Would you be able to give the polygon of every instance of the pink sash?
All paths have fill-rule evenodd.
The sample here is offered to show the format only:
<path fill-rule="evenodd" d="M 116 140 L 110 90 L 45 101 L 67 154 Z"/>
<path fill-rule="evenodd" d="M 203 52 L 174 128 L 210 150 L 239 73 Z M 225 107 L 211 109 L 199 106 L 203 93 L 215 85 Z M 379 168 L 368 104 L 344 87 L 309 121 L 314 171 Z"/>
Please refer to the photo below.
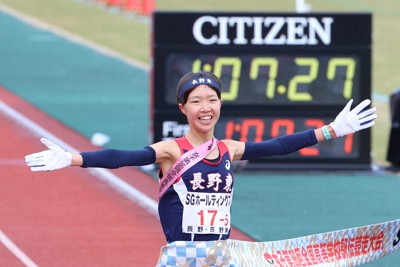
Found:
<path fill-rule="evenodd" d="M 181 155 L 164 177 L 160 180 L 159 187 L 159 198 L 161 198 L 165 192 L 176 180 L 179 177 L 186 171 L 201 160 L 205 158 L 205 157 L 216 147 L 218 140 L 214 138 L 209 141 L 197 147 L 192 149 Z"/>

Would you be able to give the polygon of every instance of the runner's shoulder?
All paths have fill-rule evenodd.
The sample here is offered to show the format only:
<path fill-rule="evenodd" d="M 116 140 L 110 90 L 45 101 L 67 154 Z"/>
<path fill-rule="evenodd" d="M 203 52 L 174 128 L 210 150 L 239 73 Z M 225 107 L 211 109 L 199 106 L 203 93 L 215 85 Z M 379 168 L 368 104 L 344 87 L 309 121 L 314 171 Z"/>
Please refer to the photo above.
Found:
<path fill-rule="evenodd" d="M 158 142 L 151 145 L 150 146 L 154 149 L 156 153 L 156 157 L 158 162 L 162 160 L 169 160 L 178 158 L 181 154 L 180 149 L 178 145 L 175 140 L 171 139 L 172 140 L 167 140 Z"/>

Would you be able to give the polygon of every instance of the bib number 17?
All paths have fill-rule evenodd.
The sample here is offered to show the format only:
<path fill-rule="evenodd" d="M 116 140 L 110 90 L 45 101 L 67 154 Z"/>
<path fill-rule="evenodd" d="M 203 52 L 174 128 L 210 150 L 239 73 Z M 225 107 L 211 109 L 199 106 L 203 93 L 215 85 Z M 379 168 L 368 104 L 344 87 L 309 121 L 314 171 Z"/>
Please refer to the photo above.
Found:
<path fill-rule="evenodd" d="M 210 226 L 215 226 L 215 220 L 217 216 L 218 210 L 200 210 L 197 214 L 199 217 L 200 222 L 200 226 L 204 226 L 205 224 L 205 223 Z M 228 226 L 229 222 L 228 213 L 227 215 L 226 213 L 225 218 L 220 218 L 218 223 L 223 223 L 224 226 Z"/>

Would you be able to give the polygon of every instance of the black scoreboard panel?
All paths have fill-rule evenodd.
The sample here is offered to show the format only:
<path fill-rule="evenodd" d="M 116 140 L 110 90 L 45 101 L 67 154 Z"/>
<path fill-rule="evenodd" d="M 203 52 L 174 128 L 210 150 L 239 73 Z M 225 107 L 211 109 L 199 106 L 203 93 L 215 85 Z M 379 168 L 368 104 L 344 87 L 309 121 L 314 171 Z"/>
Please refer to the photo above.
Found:
<path fill-rule="evenodd" d="M 354 105 L 371 96 L 371 43 L 372 19 L 370 14 L 341 14 L 319 13 L 313 14 L 265 13 L 155 12 L 153 18 L 153 47 L 151 107 L 153 142 L 179 137 L 185 134 L 188 128 L 186 120 L 177 107 L 176 100 L 176 86 L 181 76 L 188 72 L 206 70 L 215 73 L 223 82 L 222 98 L 224 102 L 220 120 L 215 129 L 215 136 L 219 139 L 232 139 L 244 141 L 260 141 L 291 133 L 320 127 L 331 122 L 350 99 L 354 99 Z M 248 167 L 274 169 L 281 168 L 312 169 L 370 169 L 370 130 L 365 130 L 356 134 L 328 141 L 283 157 L 272 157 L 248 162 Z"/>

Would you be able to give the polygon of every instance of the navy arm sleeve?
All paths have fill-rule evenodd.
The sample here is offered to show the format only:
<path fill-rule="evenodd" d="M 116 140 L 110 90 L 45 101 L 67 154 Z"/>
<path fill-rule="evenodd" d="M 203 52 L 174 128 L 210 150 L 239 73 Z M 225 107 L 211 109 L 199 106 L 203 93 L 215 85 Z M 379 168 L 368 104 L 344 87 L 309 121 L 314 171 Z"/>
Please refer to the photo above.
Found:
<path fill-rule="evenodd" d="M 138 150 L 128 150 L 106 149 L 90 152 L 82 152 L 80 153 L 83 159 L 83 163 L 81 167 L 85 168 L 92 167 L 97 167 L 104 168 L 113 169 L 126 166 L 142 166 L 151 164 L 155 163 L 156 159 L 156 154 L 154 149 L 147 145 L 144 149 Z"/>
<path fill-rule="evenodd" d="M 245 142 L 245 150 L 243 155 L 241 159 L 244 160 L 256 159 L 258 158 L 272 156 L 289 154 L 298 150 L 302 148 L 314 145 L 318 143 L 315 134 L 314 130 L 310 130 L 292 134 L 283 136 L 269 140 L 260 142 Z"/>

